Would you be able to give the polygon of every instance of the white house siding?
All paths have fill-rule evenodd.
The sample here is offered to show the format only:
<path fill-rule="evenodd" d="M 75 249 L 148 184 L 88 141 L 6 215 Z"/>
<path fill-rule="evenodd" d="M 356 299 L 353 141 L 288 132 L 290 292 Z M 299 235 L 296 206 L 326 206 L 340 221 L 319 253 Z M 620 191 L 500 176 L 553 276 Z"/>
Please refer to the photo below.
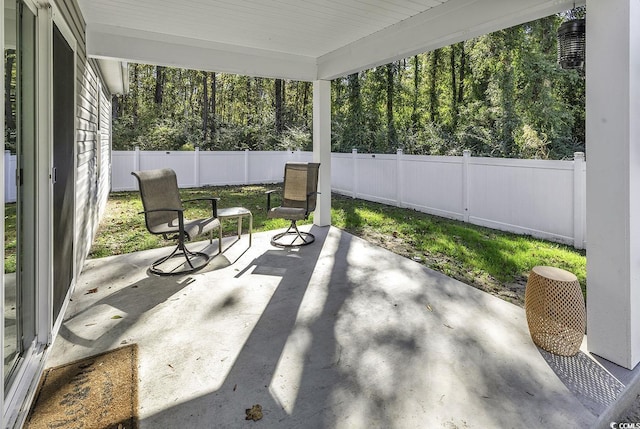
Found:
<path fill-rule="evenodd" d="M 90 249 L 92 241 L 96 233 L 101 215 L 104 211 L 110 187 L 110 143 L 111 127 L 110 123 L 111 107 L 111 100 L 95 60 L 87 59 L 85 33 L 85 23 L 75 0 L 66 0 L 58 4 L 61 13 L 70 26 L 77 41 L 76 78 L 77 107 L 76 114 L 76 166 L 75 209 L 76 217 L 75 221 L 76 275 L 80 272 Z"/>

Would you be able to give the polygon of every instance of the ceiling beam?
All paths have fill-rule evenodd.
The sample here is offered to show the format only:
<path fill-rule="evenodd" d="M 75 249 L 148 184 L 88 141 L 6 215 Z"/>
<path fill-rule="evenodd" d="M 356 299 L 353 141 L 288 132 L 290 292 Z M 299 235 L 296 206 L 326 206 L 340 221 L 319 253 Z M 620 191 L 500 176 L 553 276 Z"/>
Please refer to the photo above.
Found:
<path fill-rule="evenodd" d="M 124 61 L 263 77 L 288 79 L 304 81 L 330 80 L 452 44 L 571 9 L 574 5 L 574 0 L 449 0 L 447 2 L 317 58 L 235 45 L 176 36 L 101 24 L 87 23 L 87 50 L 90 57 L 115 59 Z M 584 5 L 585 0 L 578 0 L 575 5 Z"/>
<path fill-rule="evenodd" d="M 87 24 L 87 52 L 91 58 L 105 58 L 138 63 L 238 74 L 242 75 L 310 81 L 316 80 L 317 74 L 316 62 L 314 58 L 214 42 L 211 42 L 100 24 Z"/>

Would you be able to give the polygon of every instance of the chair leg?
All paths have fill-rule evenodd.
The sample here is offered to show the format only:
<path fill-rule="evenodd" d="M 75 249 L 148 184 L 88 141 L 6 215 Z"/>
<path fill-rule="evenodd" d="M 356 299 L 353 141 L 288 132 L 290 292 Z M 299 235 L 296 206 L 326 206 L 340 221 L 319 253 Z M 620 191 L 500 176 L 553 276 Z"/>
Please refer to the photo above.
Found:
<path fill-rule="evenodd" d="M 152 263 L 150 270 L 153 273 L 162 276 L 177 275 L 190 273 L 201 269 L 207 265 L 210 259 L 208 254 L 201 252 L 194 252 L 188 249 L 184 243 L 180 241 L 170 254 L 159 259 Z M 190 268 L 179 269 L 184 263 L 171 270 L 167 271 L 160 268 L 161 265 L 173 258 L 178 258 L 183 257 Z M 192 260 L 199 257 L 204 258 L 204 263 L 195 266 Z"/>
<path fill-rule="evenodd" d="M 314 242 L 315 238 L 313 234 L 306 232 L 302 232 L 298 230 L 297 224 L 295 220 L 293 220 L 290 226 L 285 232 L 274 235 L 271 240 L 271 243 L 273 246 L 286 248 L 287 247 L 298 247 L 310 244 Z M 293 240 L 289 243 L 284 243 L 280 240 L 287 236 L 294 236 Z M 299 239 L 303 243 L 295 244 Z"/>

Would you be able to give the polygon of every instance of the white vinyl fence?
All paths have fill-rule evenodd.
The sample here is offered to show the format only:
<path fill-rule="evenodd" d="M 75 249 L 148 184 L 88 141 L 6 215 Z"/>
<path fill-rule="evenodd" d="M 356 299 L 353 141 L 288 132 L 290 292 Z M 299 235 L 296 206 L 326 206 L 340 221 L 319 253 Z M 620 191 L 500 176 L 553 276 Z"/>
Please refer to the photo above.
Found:
<path fill-rule="evenodd" d="M 582 153 L 576 153 L 573 161 L 527 160 L 472 157 L 468 150 L 462 157 L 404 155 L 401 150 L 394 154 L 359 154 L 355 150 L 351 153 L 332 153 L 332 190 L 340 194 L 415 210 L 501 230 L 516 232 L 584 248 L 586 241 L 586 162 Z M 176 171 L 180 187 L 197 187 L 209 185 L 223 185 L 273 183 L 283 181 L 283 164 L 288 161 L 312 161 L 312 153 L 296 151 L 265 152 L 171 151 L 136 151 L 113 151 L 112 156 L 112 191 L 137 190 L 137 185 L 130 171 L 169 167 Z"/>
<path fill-rule="evenodd" d="M 138 186 L 135 177 L 131 176 L 132 171 L 153 169 L 169 167 L 175 170 L 178 180 L 178 185 L 182 188 L 192 187 L 248 184 L 271 183 L 281 182 L 283 178 L 284 164 L 288 161 L 310 162 L 312 158 L 312 152 L 272 151 L 200 151 L 197 147 L 195 151 L 112 151 L 112 191 L 120 191 L 137 190 Z"/>
<path fill-rule="evenodd" d="M 16 202 L 17 198 L 16 178 L 17 158 L 16 154 L 11 154 L 11 152 L 6 149 L 4 157 L 4 195 L 5 203 L 12 203 Z"/>

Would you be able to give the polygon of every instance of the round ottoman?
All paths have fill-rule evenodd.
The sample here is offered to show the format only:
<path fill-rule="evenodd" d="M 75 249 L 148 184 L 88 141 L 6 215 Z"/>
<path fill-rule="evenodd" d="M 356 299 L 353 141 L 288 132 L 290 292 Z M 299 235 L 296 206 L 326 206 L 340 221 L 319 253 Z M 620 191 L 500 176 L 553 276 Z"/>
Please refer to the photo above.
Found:
<path fill-rule="evenodd" d="M 576 276 L 568 271 L 553 267 L 543 266 L 536 266 L 530 272 L 525 292 L 525 308 L 528 326 L 533 342 L 543 349 L 558 355 L 569 356 L 575 355 L 579 351 L 585 331 L 586 321 L 586 312 L 583 294 Z"/>

